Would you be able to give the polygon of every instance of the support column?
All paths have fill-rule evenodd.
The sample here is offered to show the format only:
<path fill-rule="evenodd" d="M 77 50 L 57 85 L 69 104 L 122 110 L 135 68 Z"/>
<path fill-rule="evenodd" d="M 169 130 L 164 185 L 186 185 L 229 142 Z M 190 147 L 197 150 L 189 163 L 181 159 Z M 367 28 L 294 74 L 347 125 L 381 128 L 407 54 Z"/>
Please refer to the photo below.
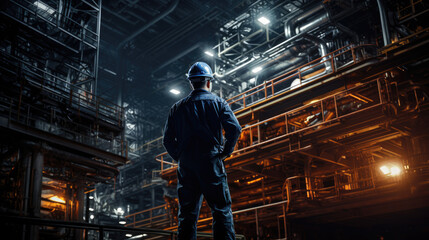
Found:
<path fill-rule="evenodd" d="M 30 208 L 30 215 L 34 217 L 40 217 L 41 201 L 42 181 L 42 177 L 43 165 L 44 157 L 40 150 L 36 150 L 33 152 L 32 159 L 32 164 L 31 168 L 32 174 L 31 195 Z"/>
<path fill-rule="evenodd" d="M 155 207 L 155 189 L 152 185 L 151 194 L 151 198 L 152 208 Z"/>
<path fill-rule="evenodd" d="M 75 204 L 74 203 L 75 209 L 75 215 L 76 221 L 81 222 L 83 221 L 83 213 L 84 207 L 83 209 L 84 203 L 84 186 L 80 184 L 77 184 L 75 189 L 76 193 Z M 83 230 L 79 229 L 76 229 L 76 240 L 80 240 L 83 239 Z"/>
<path fill-rule="evenodd" d="M 40 217 L 41 202 L 42 182 L 43 164 L 44 158 L 43 153 L 38 149 L 34 149 L 32 156 L 31 173 L 32 171 L 31 184 L 31 195 L 29 203 L 29 215 L 32 217 Z M 36 225 L 32 225 L 30 229 L 29 238 L 31 240 L 39 240 L 39 227 Z"/>

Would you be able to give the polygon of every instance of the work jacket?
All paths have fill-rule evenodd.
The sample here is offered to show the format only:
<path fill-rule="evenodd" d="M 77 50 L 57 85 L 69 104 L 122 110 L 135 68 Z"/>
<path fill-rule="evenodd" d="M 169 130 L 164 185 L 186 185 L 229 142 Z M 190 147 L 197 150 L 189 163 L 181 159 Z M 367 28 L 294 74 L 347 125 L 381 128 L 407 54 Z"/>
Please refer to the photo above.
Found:
<path fill-rule="evenodd" d="M 208 91 L 201 89 L 196 89 L 187 96 L 172 106 L 165 126 L 163 143 L 167 151 L 174 160 L 179 161 L 179 159 L 187 159 L 191 161 L 198 159 L 211 159 L 217 156 L 227 157 L 232 153 L 236 142 L 241 132 L 240 125 L 226 101 Z M 225 132 L 225 142 L 223 138 L 222 128 Z"/>

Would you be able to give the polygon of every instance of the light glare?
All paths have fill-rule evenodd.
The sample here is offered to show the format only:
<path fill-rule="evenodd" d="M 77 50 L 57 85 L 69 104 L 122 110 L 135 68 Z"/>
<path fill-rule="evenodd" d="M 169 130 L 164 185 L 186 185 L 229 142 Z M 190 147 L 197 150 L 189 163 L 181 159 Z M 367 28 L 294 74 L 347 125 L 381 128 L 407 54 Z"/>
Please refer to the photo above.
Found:
<path fill-rule="evenodd" d="M 252 70 L 253 73 L 256 73 L 261 71 L 262 69 L 263 68 L 259 66 L 253 69 Z"/>
<path fill-rule="evenodd" d="M 48 12 L 46 13 L 53 14 L 55 12 L 53 8 L 52 8 L 46 4 L 40 1 L 36 1 L 35 0 L 34 5 L 37 7 L 42 10 Z"/>
<path fill-rule="evenodd" d="M 209 56 L 213 57 L 215 55 L 210 51 L 205 51 L 204 53 Z"/>
<path fill-rule="evenodd" d="M 90 215 L 90 219 L 94 219 L 94 215 Z"/>
<path fill-rule="evenodd" d="M 119 224 L 123 225 L 126 224 L 126 221 L 122 220 L 118 222 L 120 223 Z"/>
<path fill-rule="evenodd" d="M 132 234 L 127 234 L 124 236 L 128 237 L 132 237 Z"/>
<path fill-rule="evenodd" d="M 89 199 L 94 199 L 94 197 L 93 196 L 89 196 Z"/>
<path fill-rule="evenodd" d="M 269 24 L 270 22 L 271 21 L 267 18 L 265 17 L 261 17 L 257 20 L 260 22 L 265 25 Z"/>
<path fill-rule="evenodd" d="M 380 169 L 383 173 L 384 174 L 386 175 L 390 173 L 390 169 L 386 166 L 382 166 L 381 168 L 380 166 Z"/>
<path fill-rule="evenodd" d="M 401 171 L 399 167 L 395 166 L 394 166 L 390 168 L 390 171 L 392 176 L 396 176 L 400 174 Z"/>
<path fill-rule="evenodd" d="M 176 95 L 180 94 L 180 91 L 179 91 L 175 89 L 171 89 L 170 92 L 171 93 L 175 94 Z"/>
<path fill-rule="evenodd" d="M 49 198 L 50 200 L 56 202 L 61 203 L 65 203 L 65 201 L 57 196 L 53 196 Z"/>

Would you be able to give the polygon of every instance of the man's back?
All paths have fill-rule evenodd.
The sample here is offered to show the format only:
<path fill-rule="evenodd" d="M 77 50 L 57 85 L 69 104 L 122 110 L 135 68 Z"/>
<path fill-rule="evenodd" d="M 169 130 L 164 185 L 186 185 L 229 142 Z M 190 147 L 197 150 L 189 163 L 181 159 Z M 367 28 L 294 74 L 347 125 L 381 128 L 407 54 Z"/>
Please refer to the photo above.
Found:
<path fill-rule="evenodd" d="M 188 79 L 195 90 L 191 94 L 174 105 L 171 109 L 164 129 L 164 145 L 171 157 L 178 162 L 177 176 L 178 180 L 177 190 L 179 202 L 178 227 L 178 240 L 196 240 L 196 228 L 203 195 L 212 211 L 214 240 L 234 240 L 235 236 L 231 208 L 231 199 L 223 160 L 230 155 L 241 132 L 241 128 L 238 122 L 226 101 L 210 93 L 213 74 L 207 63 L 197 62 L 190 69 L 188 73 Z M 222 140 L 222 127 L 225 131 L 225 144 Z"/>
<path fill-rule="evenodd" d="M 182 159 L 209 159 L 223 152 L 223 148 L 222 127 L 225 128 L 227 143 L 229 140 L 235 144 L 241 129 L 238 123 L 228 105 L 224 100 L 207 91 L 200 89 L 196 89 L 190 95 L 178 102 L 171 108 L 169 117 L 166 125 L 164 141 L 165 146 L 172 157 L 177 160 Z M 231 146 L 227 144 L 225 151 L 229 155 L 232 151 Z"/>

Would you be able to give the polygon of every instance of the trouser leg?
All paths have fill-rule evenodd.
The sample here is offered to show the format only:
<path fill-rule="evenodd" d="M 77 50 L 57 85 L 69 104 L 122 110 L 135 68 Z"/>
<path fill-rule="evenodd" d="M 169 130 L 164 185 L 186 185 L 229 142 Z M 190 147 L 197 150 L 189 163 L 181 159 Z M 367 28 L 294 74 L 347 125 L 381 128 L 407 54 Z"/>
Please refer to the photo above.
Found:
<path fill-rule="evenodd" d="M 224 172 L 223 166 L 220 166 L 219 174 L 215 180 L 216 181 L 203 181 L 203 185 L 201 185 L 201 189 L 203 189 L 203 193 L 206 200 L 212 211 L 213 219 L 213 231 L 215 240 L 228 240 L 235 239 L 235 234 L 234 230 L 233 217 L 231 209 L 231 199 L 226 177 L 226 175 Z"/>
<path fill-rule="evenodd" d="M 196 227 L 199 214 L 200 208 L 202 201 L 202 195 L 197 186 L 194 185 L 188 182 L 181 182 L 179 177 L 178 190 L 179 207 L 178 222 L 178 240 L 196 240 Z"/>

